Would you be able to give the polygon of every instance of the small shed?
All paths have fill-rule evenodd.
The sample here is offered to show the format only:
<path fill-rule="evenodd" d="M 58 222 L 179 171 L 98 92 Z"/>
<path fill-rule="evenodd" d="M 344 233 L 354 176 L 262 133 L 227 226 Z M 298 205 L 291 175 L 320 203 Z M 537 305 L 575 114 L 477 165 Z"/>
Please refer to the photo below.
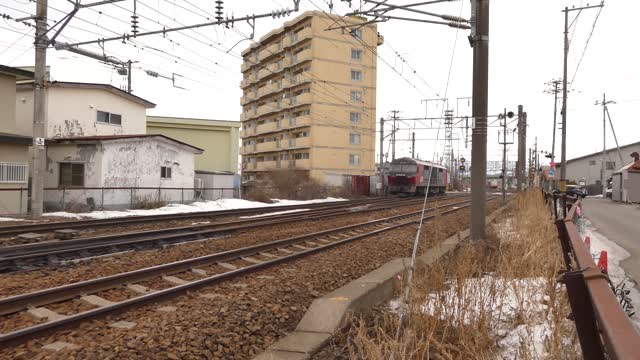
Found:
<path fill-rule="evenodd" d="M 631 203 L 640 203 L 640 158 L 639 153 L 635 152 L 630 155 L 634 158 L 634 161 L 615 171 L 612 175 L 612 200 L 617 201 Z"/>

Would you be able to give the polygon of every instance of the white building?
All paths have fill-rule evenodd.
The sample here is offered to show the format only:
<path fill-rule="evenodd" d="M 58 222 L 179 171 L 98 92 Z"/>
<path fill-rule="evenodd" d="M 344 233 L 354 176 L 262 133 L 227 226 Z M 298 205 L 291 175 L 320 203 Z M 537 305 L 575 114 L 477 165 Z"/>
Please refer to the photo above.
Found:
<path fill-rule="evenodd" d="M 63 82 L 54 81 L 47 83 L 45 94 L 46 102 L 45 106 L 47 151 L 44 201 L 46 211 L 62 209 L 76 211 L 105 208 L 124 208 L 162 202 L 187 202 L 193 200 L 194 175 L 194 156 L 203 153 L 201 149 L 163 135 L 146 134 L 146 109 L 155 107 L 154 103 L 106 84 Z M 12 128 L 17 135 L 32 136 L 33 109 L 33 84 L 20 84 L 16 86 L 15 120 L 0 118 L 0 125 Z"/>

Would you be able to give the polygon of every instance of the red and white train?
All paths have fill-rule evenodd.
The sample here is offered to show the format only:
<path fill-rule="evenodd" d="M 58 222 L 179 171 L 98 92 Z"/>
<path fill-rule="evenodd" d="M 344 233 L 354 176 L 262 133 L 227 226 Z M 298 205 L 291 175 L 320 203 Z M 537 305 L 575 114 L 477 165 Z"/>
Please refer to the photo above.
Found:
<path fill-rule="evenodd" d="M 398 194 L 415 195 L 424 194 L 428 187 L 429 194 L 443 194 L 447 191 L 448 177 L 447 169 L 442 165 L 410 158 L 401 158 L 393 160 L 390 164 L 390 170 L 387 179 L 390 194 Z M 429 182 L 429 173 L 431 179 Z"/>

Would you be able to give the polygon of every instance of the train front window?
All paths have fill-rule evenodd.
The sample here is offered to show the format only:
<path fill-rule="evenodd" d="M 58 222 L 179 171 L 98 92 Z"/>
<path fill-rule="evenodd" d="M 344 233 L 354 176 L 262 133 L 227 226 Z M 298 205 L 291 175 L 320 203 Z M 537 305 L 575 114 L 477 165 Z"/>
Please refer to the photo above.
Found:
<path fill-rule="evenodd" d="M 391 167 L 391 172 L 395 173 L 414 174 L 417 172 L 417 165 L 405 164 L 392 164 Z"/>

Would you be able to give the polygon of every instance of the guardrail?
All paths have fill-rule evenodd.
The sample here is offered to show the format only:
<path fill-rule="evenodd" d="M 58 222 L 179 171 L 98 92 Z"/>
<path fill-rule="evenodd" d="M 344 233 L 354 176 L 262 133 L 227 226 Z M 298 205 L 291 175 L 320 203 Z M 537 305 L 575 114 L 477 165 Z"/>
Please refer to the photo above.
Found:
<path fill-rule="evenodd" d="M 546 200 L 552 205 L 563 253 L 564 260 L 567 270 L 562 276 L 562 281 L 566 287 L 584 359 L 637 359 L 640 355 L 640 335 L 619 303 L 608 276 L 598 268 L 577 229 L 574 222 L 578 209 L 581 205 L 580 199 L 560 194 L 553 194 L 545 193 Z M 561 217 L 558 213 L 559 205 L 563 213 Z"/>

